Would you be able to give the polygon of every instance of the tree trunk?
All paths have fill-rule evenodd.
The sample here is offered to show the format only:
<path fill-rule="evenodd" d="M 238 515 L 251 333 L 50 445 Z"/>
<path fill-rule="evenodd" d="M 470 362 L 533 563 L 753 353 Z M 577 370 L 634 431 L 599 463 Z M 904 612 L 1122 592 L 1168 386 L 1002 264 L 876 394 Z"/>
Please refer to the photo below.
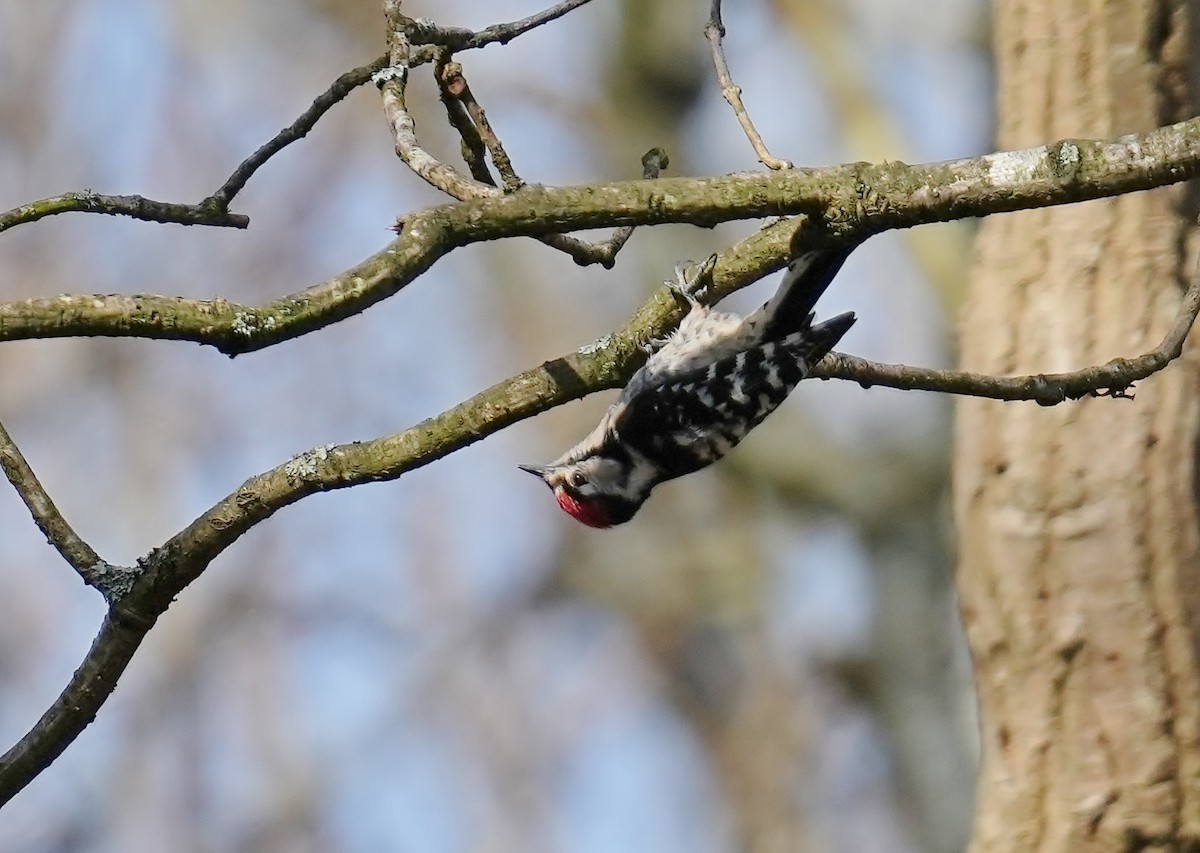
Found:
<path fill-rule="evenodd" d="M 1189 355 L 1136 389 L 1136 400 L 1089 399 L 1052 408 L 969 400 L 958 407 L 954 491 L 961 553 L 958 586 L 980 697 L 982 762 L 972 851 L 1200 850 L 1200 679 L 1197 612 L 1200 605 L 1196 483 L 1198 397 L 1196 359 Z M 990 373 L 1063 371 L 1147 350 L 1162 339 L 1196 264 L 1189 245 L 1197 199 L 1187 188 L 1174 188 L 1088 204 L 988 218 L 981 231 L 972 288 L 962 325 L 963 366 Z M 999 147 L 1010 148 L 1075 136 L 1102 136 L 1144 130 L 1193 113 L 1197 4 L 1178 0 L 999 0 L 994 4 L 999 102 Z"/>

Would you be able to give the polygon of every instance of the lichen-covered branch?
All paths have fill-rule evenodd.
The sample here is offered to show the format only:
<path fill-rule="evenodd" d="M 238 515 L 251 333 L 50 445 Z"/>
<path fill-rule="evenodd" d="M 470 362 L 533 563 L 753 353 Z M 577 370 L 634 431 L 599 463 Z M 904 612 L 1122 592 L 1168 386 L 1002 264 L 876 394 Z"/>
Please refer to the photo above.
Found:
<path fill-rule="evenodd" d="M 0 806 L 45 769 L 94 718 L 150 627 L 173 599 L 205 570 L 212 560 L 251 528 L 284 507 L 317 492 L 351 487 L 364 482 L 394 479 L 528 417 L 601 388 L 618 386 L 645 356 L 638 344 L 658 335 L 681 317 L 681 308 L 664 287 L 636 313 L 624 329 L 582 349 L 508 379 L 403 432 L 368 442 L 315 448 L 249 480 L 140 562 L 140 573 L 128 591 L 110 606 L 110 612 L 89 652 L 63 692 L 32 729 L 0 759 Z M 718 280 L 743 277 L 758 267 L 761 258 L 747 247 L 783 254 L 794 238 L 795 222 L 779 222 L 724 253 L 717 272 Z"/>
<path fill-rule="evenodd" d="M 0 213 L 0 232 L 50 216 L 70 212 L 81 212 L 123 216 L 151 222 L 242 228 L 249 227 L 249 216 L 229 212 L 228 205 L 253 174 L 282 149 L 304 137 L 328 110 L 389 65 L 389 56 L 381 56 L 371 63 L 342 74 L 293 122 L 241 163 L 219 189 L 206 199 L 196 204 L 157 201 L 138 195 L 109 195 L 87 190 L 67 193 L 30 202 Z M 461 28 L 441 27 L 429 21 L 403 17 L 401 29 L 422 46 L 406 58 L 405 67 L 416 67 L 446 52 L 478 48 L 494 43 L 504 44 L 516 37 L 561 17 L 590 0 L 568 0 L 522 20 L 493 25 L 477 32 Z"/>
<path fill-rule="evenodd" d="M 1129 390 L 1134 384 L 1156 373 L 1181 356 L 1186 339 L 1191 332 L 1200 313 L 1200 263 L 1183 296 L 1173 324 L 1157 347 L 1132 358 L 1119 357 L 1104 363 L 1069 372 L 1006 377 L 951 370 L 942 370 L 893 364 L 883 364 L 839 353 L 830 353 L 812 372 L 813 378 L 836 378 L 854 381 L 867 388 L 876 385 L 906 390 L 922 390 L 1008 401 L 1033 401 L 1045 406 L 1052 406 L 1070 400 L 1103 396 L 1122 398 L 1133 398 Z"/>
<path fill-rule="evenodd" d="M 121 216 L 152 222 L 239 228 L 248 228 L 249 218 L 244 215 L 230 213 L 219 205 L 178 203 L 158 201 L 138 195 L 108 195 L 86 190 L 67 193 L 30 202 L 0 213 L 0 232 L 58 214 L 76 212 Z"/>
<path fill-rule="evenodd" d="M 590 228 L 683 222 L 709 226 L 721 221 L 805 213 L 817 226 L 808 233 L 813 240 L 857 239 L 889 229 L 1105 197 L 1181 182 L 1200 174 L 1200 118 L 1147 132 L 1105 140 L 1074 140 L 973 158 L 915 166 L 893 162 L 698 178 L 667 178 L 565 187 L 528 186 L 515 193 L 455 203 L 414 212 L 400 222 L 398 238 L 374 256 L 330 280 L 260 306 L 163 296 L 73 295 L 0 303 L 0 340 L 88 335 L 183 340 L 210 345 L 230 355 L 261 349 L 332 324 L 395 294 L 452 249 L 477 242 Z M 724 280 L 715 294 L 721 297 L 783 264 L 790 250 L 786 244 L 760 260 L 750 277 Z"/>
<path fill-rule="evenodd" d="M 1200 118 L 1147 133 L 1110 140 L 1075 140 L 976 158 L 918 166 L 858 163 L 829 168 L 703 178 L 677 178 L 570 187 L 527 186 L 509 193 L 452 171 L 450 187 L 462 190 L 462 201 L 408 214 L 398 226 L 398 237 L 380 252 L 328 281 L 260 306 L 149 295 L 73 295 L 0 303 L 0 340 L 87 335 L 189 340 L 232 354 L 269 347 L 345 319 L 398 292 L 455 247 L 514 236 L 567 240 L 565 231 L 681 222 L 705 225 L 736 219 L 789 216 L 720 253 L 709 294 L 717 299 L 783 266 L 799 247 L 860 239 L 888 229 L 1115 195 L 1183 181 L 1200 173 Z M 85 577 L 103 590 L 111 606 L 96 641 L 63 692 L 32 729 L 0 761 L 0 803 L 4 803 L 54 760 L 94 717 L 159 615 L 215 558 L 251 528 L 307 495 L 398 477 L 551 407 L 624 382 L 644 357 L 639 344 L 666 333 L 683 311 L 666 288 L 659 288 L 622 329 L 588 346 L 510 378 L 403 432 L 366 442 L 315 448 L 250 479 L 133 567 L 113 572 L 86 545 L 76 542 L 9 451 L 5 467 L 48 536 Z M 343 76 L 302 118 L 245 161 L 204 207 L 221 212 L 248 177 L 283 146 L 303 136 L 324 111 L 369 76 L 380 82 L 401 155 L 409 166 L 441 181 L 440 164 L 418 146 L 403 100 L 406 69 L 456 50 L 504 41 L 587 1 L 572 0 L 530 19 L 472 34 L 395 16 L 387 68 L 380 63 Z M 822 364 L 822 374 L 873 384 L 1014 395 L 1049 403 L 1087 393 L 1120 393 L 1176 356 L 1200 304 L 1194 282 L 1178 324 L 1160 347 L 1144 356 L 1059 376 L 992 378 L 873 364 L 839 355 Z"/>
<path fill-rule="evenodd" d="M 27 736 L 0 759 L 0 804 L 6 801 L 49 764 L 90 721 L 111 691 L 148 629 L 176 596 L 242 535 L 283 508 L 315 493 L 352 487 L 367 482 L 395 479 L 524 419 L 597 390 L 620 387 L 645 356 L 639 344 L 659 335 L 679 319 L 681 308 L 664 287 L 622 329 L 586 347 L 505 380 L 446 411 L 399 433 L 365 442 L 315 448 L 250 479 L 145 558 L 128 588 L 114 603 L 100 633 L 68 687 Z M 813 375 L 904 388 L 919 388 L 1008 399 L 1032 399 L 1046 405 L 1091 394 L 1121 396 L 1132 383 L 1157 371 L 1179 355 L 1200 308 L 1200 274 L 1184 296 L 1176 321 L 1160 345 L 1144 355 L 1066 374 L 1003 378 L 875 364 L 836 353 L 826 358 Z M 784 221 L 768 227 L 721 257 L 714 271 L 713 289 L 746 276 L 760 261 L 755 251 L 789 247 L 796 241 L 795 223 Z"/>

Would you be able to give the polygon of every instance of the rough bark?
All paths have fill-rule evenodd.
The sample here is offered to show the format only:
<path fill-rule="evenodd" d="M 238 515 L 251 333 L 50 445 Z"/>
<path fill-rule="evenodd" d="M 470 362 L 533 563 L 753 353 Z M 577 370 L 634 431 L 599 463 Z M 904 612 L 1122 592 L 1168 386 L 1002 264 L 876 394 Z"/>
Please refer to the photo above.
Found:
<path fill-rule="evenodd" d="M 972 852 L 1012 851 L 1200 850 L 1200 672 L 1197 653 L 1198 555 L 1196 480 L 1198 393 L 1194 346 L 1180 362 L 1137 387 L 1135 400 L 1089 399 L 1051 409 L 967 399 L 958 408 L 954 489 L 961 552 L 958 583 L 981 703 L 982 764 Z M 985 372 L 1058 371 L 1144 350 L 1162 337 L 1196 261 L 1189 249 L 1197 200 L 1186 188 L 1170 188 L 1075 206 L 992 217 L 984 223 L 961 333 L 964 365 Z M 1197 3 L 1147 0 L 999 0 L 994 4 L 999 98 L 999 144 L 1007 146 L 1080 135 L 1130 132 L 1155 126 L 1168 117 L 1193 111 Z"/>

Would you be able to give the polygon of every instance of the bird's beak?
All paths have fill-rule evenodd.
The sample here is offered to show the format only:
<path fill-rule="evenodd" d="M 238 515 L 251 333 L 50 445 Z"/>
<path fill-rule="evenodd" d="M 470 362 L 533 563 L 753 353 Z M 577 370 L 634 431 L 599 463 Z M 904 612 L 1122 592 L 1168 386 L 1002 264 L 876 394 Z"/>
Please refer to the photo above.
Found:
<path fill-rule="evenodd" d="M 528 472 L 538 477 L 544 481 L 551 469 L 549 466 L 523 465 L 516 466 L 521 470 Z"/>

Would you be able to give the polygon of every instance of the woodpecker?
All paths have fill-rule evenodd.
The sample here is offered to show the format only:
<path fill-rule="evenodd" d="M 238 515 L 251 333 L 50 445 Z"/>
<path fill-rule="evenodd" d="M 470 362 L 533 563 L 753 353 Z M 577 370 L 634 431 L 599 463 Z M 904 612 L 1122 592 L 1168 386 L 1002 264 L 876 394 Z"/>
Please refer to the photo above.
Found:
<path fill-rule="evenodd" d="M 700 266 L 690 282 L 682 264 L 675 267 L 676 281 L 666 284 L 690 309 L 676 330 L 665 339 L 648 343 L 649 359 L 637 371 L 590 435 L 548 466 L 518 466 L 542 479 L 553 491 L 558 505 L 582 524 L 603 529 L 631 520 L 657 484 L 701 469 L 721 458 L 778 406 L 856 321 L 852 311 L 815 324 L 813 307 L 855 246 L 807 251 L 793 259 L 775 296 L 747 317 L 712 310 L 697 298 L 711 281 L 716 255 Z"/>

